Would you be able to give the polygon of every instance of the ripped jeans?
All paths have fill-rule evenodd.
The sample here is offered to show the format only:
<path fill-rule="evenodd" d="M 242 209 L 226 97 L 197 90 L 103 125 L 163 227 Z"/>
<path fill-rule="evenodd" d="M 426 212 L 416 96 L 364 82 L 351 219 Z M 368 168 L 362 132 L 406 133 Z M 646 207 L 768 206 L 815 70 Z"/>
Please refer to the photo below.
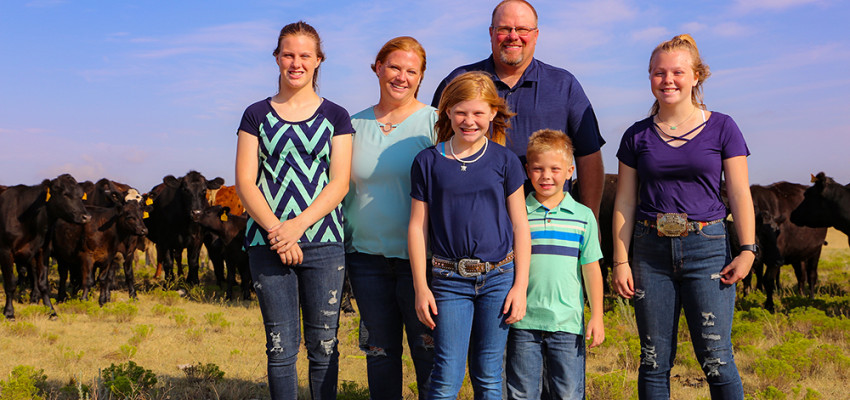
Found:
<path fill-rule="evenodd" d="M 734 360 L 731 341 L 731 331 L 735 300 L 735 286 L 721 283 L 719 273 L 731 260 L 725 225 L 719 223 L 703 227 L 700 231 L 688 233 L 686 237 L 659 237 L 656 230 L 641 224 L 635 224 L 633 244 L 634 248 L 633 271 L 635 289 L 634 304 L 641 349 L 638 383 L 639 399 L 670 399 L 670 373 L 676 354 L 679 315 L 682 308 L 687 320 L 695 355 L 706 376 L 712 399 L 743 399 L 742 383 Z"/>
<path fill-rule="evenodd" d="M 309 362 L 309 386 L 312 399 L 335 399 L 337 391 L 338 363 L 337 336 L 341 295 L 344 276 L 344 251 L 342 243 L 336 242 L 300 243 L 304 257 L 303 263 L 295 266 L 281 264 L 280 257 L 267 246 L 257 246 L 249 249 L 249 264 L 265 327 L 269 387 L 272 399 L 297 399 L 298 387 L 296 364 L 301 338 L 301 327 L 299 307 L 303 317 L 305 345 Z"/>
<path fill-rule="evenodd" d="M 410 261 L 406 259 L 393 258 L 358 252 L 346 253 L 346 266 L 361 318 L 360 325 L 360 345 L 366 354 L 369 393 L 372 399 L 403 399 L 403 329 L 407 334 L 407 340 L 417 379 L 417 388 L 420 399 L 424 399 L 428 390 L 434 355 L 434 343 L 431 330 L 418 320 L 415 309 L 415 296 Z"/>

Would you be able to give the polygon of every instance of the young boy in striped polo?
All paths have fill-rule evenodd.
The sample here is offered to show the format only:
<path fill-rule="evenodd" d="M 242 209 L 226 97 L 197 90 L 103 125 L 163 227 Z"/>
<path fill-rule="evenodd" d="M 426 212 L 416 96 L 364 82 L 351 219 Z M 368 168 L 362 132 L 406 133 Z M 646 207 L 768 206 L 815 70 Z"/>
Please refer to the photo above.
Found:
<path fill-rule="evenodd" d="M 527 153 L 527 173 L 535 191 L 527 197 L 526 202 L 532 241 L 532 253 L 527 294 L 527 310 L 524 319 L 511 325 L 507 349 L 507 393 L 509 399 L 539 399 L 541 395 L 544 362 L 546 362 L 548 392 L 552 399 L 583 399 L 585 383 L 585 339 L 591 340 L 590 348 L 597 346 L 604 341 L 602 278 L 598 260 L 602 257 L 599 243 L 597 223 L 590 209 L 574 200 L 569 193 L 563 192 L 564 184 L 573 175 L 573 148 L 570 138 L 562 132 L 553 130 L 539 130 L 529 138 Z M 585 330 L 583 287 L 587 290 L 590 301 L 591 317 Z"/>

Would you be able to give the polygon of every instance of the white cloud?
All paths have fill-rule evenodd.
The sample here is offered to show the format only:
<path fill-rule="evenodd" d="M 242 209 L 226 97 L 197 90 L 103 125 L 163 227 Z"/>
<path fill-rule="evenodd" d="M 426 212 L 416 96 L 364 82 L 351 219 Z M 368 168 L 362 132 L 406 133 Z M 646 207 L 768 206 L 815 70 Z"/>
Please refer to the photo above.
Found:
<path fill-rule="evenodd" d="M 741 12 L 764 11 L 783 11 L 792 8 L 812 4 L 823 4 L 824 0 L 735 0 L 735 9 Z"/>
<path fill-rule="evenodd" d="M 667 28 L 659 26 L 650 27 L 637 31 L 631 33 L 630 35 L 632 42 L 652 43 L 656 43 L 670 36 L 670 32 Z"/>
<path fill-rule="evenodd" d="M 750 26 L 741 24 L 736 22 L 725 22 L 716 25 L 712 28 L 712 32 L 718 36 L 723 37 L 746 37 L 752 35 L 756 30 Z"/>
<path fill-rule="evenodd" d="M 682 25 L 681 29 L 683 33 L 687 33 L 691 34 L 703 31 L 707 28 L 707 24 L 699 22 L 693 21 L 694 22 L 689 22 Z"/>

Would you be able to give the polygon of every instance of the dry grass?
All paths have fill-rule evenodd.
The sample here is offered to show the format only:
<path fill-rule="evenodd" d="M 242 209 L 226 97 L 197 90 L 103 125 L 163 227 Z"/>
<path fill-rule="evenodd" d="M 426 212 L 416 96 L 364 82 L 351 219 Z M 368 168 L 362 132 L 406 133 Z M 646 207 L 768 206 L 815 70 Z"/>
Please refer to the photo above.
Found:
<path fill-rule="evenodd" d="M 204 271 L 205 286 L 181 292 L 156 289 L 151 277 L 153 270 L 140 268 L 138 282 L 148 290 L 140 290 L 138 302 L 129 302 L 124 291 L 114 292 L 114 302 L 102 309 L 93 302 L 72 301 L 58 306 L 59 320 L 50 321 L 42 307 L 16 304 L 18 319 L 14 322 L 0 322 L 0 379 L 6 379 L 16 365 L 30 365 L 44 370 L 48 383 L 47 399 L 77 399 L 60 389 L 74 379 L 90 386 L 101 385 L 97 378 L 101 369 L 130 360 L 158 375 L 157 390 L 139 399 L 268 399 L 262 321 L 256 302 L 223 302 L 221 292 L 211 285 L 211 271 Z M 776 314 L 769 314 L 757 307 L 765 299 L 760 291 L 740 300 L 733 336 L 737 362 L 749 399 L 777 398 L 773 389 L 781 391 L 790 399 L 817 398 L 846 398 L 846 384 L 850 377 L 850 292 L 850 253 L 845 236 L 830 229 L 820 268 L 820 288 L 814 300 L 795 295 L 796 281 L 790 267 L 783 268 Z M 613 298 L 606 298 L 606 343 L 588 352 L 587 367 L 588 399 L 635 399 L 639 347 L 631 306 Z M 365 358 L 357 346 L 358 315 L 342 315 L 339 335 L 341 399 L 367 399 Z M 708 388 L 689 341 L 686 326 L 682 323 L 677 361 L 672 373 L 672 397 L 676 399 L 709 399 Z M 219 383 L 190 381 L 179 367 L 200 363 L 215 363 L 226 375 Z M 415 377 L 409 356 L 405 356 L 405 384 L 407 398 L 415 398 Z M 302 397 L 306 398 L 306 363 L 303 346 L 298 365 Z M 471 386 L 466 382 L 459 398 L 472 398 Z"/>

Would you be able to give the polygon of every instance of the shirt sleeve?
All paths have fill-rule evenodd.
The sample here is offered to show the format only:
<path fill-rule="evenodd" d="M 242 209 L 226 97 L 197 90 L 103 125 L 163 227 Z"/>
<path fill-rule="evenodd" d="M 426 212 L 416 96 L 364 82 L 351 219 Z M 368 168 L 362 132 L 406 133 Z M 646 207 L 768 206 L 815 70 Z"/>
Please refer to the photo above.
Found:
<path fill-rule="evenodd" d="M 506 190 L 505 196 L 506 198 L 515 192 L 515 191 L 523 186 L 526 179 L 526 174 L 521 162 L 517 156 L 508 150 L 506 153 L 507 160 L 506 165 L 505 190 Z"/>
<path fill-rule="evenodd" d="M 601 259 L 602 255 L 599 238 L 598 227 L 596 220 L 588 208 L 588 221 L 585 232 L 582 238 L 583 242 L 580 249 L 580 258 L 579 262 L 581 265 L 585 265 Z"/>
<path fill-rule="evenodd" d="M 355 131 L 351 123 L 351 119 L 348 112 L 341 106 L 331 103 L 333 105 L 328 108 L 328 118 L 334 127 L 333 136 L 350 134 L 354 134 Z"/>
<path fill-rule="evenodd" d="M 574 77 L 570 89 L 568 111 L 569 115 L 567 131 L 572 140 L 575 149 L 574 153 L 576 157 L 588 155 L 599 151 L 605 142 L 601 135 L 596 116 L 591 104 L 579 82 Z"/>
<path fill-rule="evenodd" d="M 259 128 L 262 122 L 263 114 L 261 109 L 261 101 L 250 106 L 244 111 L 237 133 L 241 130 L 255 136 L 259 136 Z"/>
<path fill-rule="evenodd" d="M 621 140 L 619 149 L 617 153 L 617 158 L 624 164 L 634 169 L 637 169 L 637 158 L 634 146 L 634 126 L 628 129 L 623 135 Z"/>
<path fill-rule="evenodd" d="M 738 156 L 749 156 L 750 152 L 743 137 L 743 135 L 739 128 L 732 118 L 727 116 L 726 120 L 724 122 L 720 137 L 722 142 L 721 159 L 726 159 Z"/>
<path fill-rule="evenodd" d="M 411 169 L 411 191 L 410 196 L 418 201 L 428 202 L 427 193 L 426 171 L 427 167 L 426 152 L 429 149 L 424 149 L 414 159 Z"/>

